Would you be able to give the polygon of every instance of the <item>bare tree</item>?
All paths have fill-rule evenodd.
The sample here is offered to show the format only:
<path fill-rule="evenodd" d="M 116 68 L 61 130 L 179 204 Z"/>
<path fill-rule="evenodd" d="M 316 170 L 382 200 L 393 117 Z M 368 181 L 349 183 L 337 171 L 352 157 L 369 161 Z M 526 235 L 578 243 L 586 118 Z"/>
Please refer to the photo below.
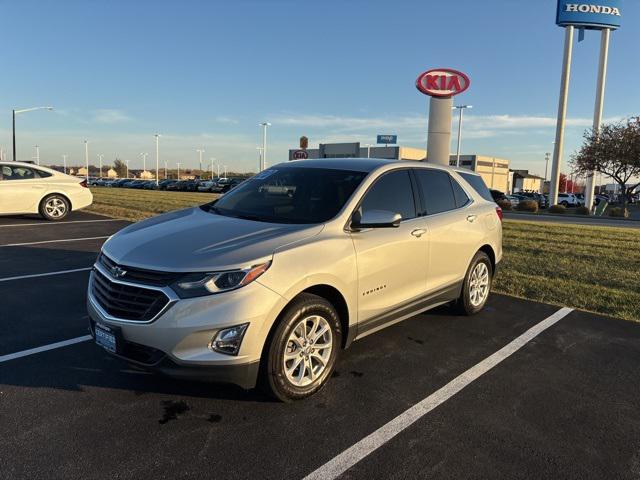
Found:
<path fill-rule="evenodd" d="M 575 171 L 580 174 L 587 175 L 593 171 L 599 172 L 612 178 L 620 187 L 624 209 L 626 206 L 629 198 L 640 185 L 638 178 L 640 174 L 640 117 L 632 117 L 625 121 L 607 124 L 603 124 L 598 133 L 588 129 L 584 135 L 584 145 L 572 156 L 571 163 Z"/>
<path fill-rule="evenodd" d="M 116 159 L 113 167 L 114 169 L 117 173 L 118 177 L 122 178 L 126 178 L 127 167 L 125 162 L 119 159 Z"/>

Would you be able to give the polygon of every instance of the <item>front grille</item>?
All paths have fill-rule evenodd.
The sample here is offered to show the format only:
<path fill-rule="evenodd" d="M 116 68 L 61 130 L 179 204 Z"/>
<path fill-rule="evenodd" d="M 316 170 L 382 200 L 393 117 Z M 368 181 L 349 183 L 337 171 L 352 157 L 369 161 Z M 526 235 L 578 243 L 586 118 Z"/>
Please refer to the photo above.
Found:
<path fill-rule="evenodd" d="M 115 267 L 119 267 L 126 272 L 122 278 L 136 283 L 142 283 L 147 285 L 160 286 L 167 286 L 173 283 L 179 278 L 180 274 L 178 273 L 156 271 L 136 268 L 118 264 L 102 253 L 98 256 L 98 262 L 105 267 L 107 271 L 111 271 Z"/>
<path fill-rule="evenodd" d="M 94 297 L 103 309 L 110 315 L 119 319 L 142 322 L 151 320 L 171 301 L 163 292 L 146 288 L 118 283 L 112 281 L 95 268 L 92 276 L 91 291 Z"/>

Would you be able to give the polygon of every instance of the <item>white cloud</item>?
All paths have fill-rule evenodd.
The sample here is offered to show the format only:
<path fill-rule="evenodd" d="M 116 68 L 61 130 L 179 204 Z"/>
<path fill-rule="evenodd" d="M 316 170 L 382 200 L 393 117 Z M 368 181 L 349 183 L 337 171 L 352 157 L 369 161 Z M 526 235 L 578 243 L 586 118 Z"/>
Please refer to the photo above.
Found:
<path fill-rule="evenodd" d="M 97 123 L 108 124 L 115 124 L 127 122 L 133 120 L 126 113 L 121 110 L 115 109 L 100 109 L 93 111 L 93 115 L 92 120 Z"/>
<path fill-rule="evenodd" d="M 224 116 L 219 116 L 215 118 L 216 123 L 235 125 L 239 124 L 239 120 L 230 117 Z"/>

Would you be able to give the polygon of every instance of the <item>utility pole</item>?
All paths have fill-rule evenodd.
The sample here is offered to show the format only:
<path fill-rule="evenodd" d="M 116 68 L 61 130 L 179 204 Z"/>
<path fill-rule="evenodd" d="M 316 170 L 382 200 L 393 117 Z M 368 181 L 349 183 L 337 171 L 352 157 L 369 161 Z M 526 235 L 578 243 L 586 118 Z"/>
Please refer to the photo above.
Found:
<path fill-rule="evenodd" d="M 85 147 L 85 156 L 86 176 L 86 180 L 88 184 L 89 178 L 89 160 L 88 145 L 88 141 L 86 140 L 84 141 Z"/>
<path fill-rule="evenodd" d="M 199 166 L 200 174 L 202 174 L 202 155 L 205 151 L 204 148 L 202 148 L 195 151 L 199 153 Z"/>
<path fill-rule="evenodd" d="M 144 152 L 139 154 L 143 159 L 143 173 L 146 172 L 146 158 L 148 155 L 148 153 L 144 153 Z"/>
<path fill-rule="evenodd" d="M 158 186 L 159 182 L 159 139 L 160 135 L 159 134 L 155 134 L 156 144 L 156 170 L 155 174 L 156 178 L 156 186 Z"/>
<path fill-rule="evenodd" d="M 267 162 L 267 127 L 272 125 L 268 122 L 263 122 L 259 124 L 259 125 L 263 127 L 263 131 L 262 158 L 262 163 L 260 171 L 264 170 L 266 168 Z"/>
<path fill-rule="evenodd" d="M 461 140 L 462 123 L 463 117 L 463 110 L 468 108 L 470 109 L 474 107 L 471 105 L 459 105 L 452 108 L 459 110 L 458 132 L 457 139 L 456 167 L 460 167 L 460 162 Z"/>

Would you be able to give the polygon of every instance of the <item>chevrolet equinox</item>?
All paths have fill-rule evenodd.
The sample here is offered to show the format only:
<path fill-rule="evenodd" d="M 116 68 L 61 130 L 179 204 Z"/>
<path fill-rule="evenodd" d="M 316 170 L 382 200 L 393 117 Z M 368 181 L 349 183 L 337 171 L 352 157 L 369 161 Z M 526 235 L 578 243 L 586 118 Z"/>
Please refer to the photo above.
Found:
<path fill-rule="evenodd" d="M 487 301 L 494 273 L 502 255 L 502 214 L 480 176 L 468 170 L 423 163 L 372 159 L 319 159 L 288 162 L 266 169 L 213 202 L 201 206 L 168 213 L 130 225 L 112 236 L 103 246 L 89 279 L 88 302 L 91 334 L 102 348 L 138 366 L 178 377 L 232 383 L 247 389 L 260 385 L 280 400 L 288 401 L 305 398 L 321 389 L 330 378 L 340 351 L 358 339 L 431 308 L 448 303 L 467 316 L 479 312 Z"/>

